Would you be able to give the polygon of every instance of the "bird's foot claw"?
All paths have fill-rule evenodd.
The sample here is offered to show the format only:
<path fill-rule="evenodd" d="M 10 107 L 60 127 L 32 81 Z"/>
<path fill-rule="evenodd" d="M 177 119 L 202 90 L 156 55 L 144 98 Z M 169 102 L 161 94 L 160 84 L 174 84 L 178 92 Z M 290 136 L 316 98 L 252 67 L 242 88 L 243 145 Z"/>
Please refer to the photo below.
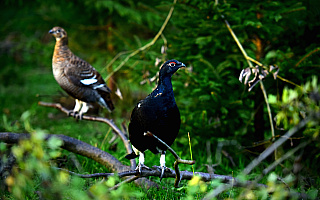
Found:
<path fill-rule="evenodd" d="M 75 118 L 75 119 L 82 120 L 83 119 L 83 115 L 81 114 L 77 111 L 70 111 L 69 113 L 68 111 L 68 116 L 71 116 Z"/>
<path fill-rule="evenodd" d="M 135 170 L 137 170 L 141 175 L 141 170 L 144 169 L 151 171 L 152 171 L 152 169 L 143 164 L 139 164 L 136 168 Z"/>
<path fill-rule="evenodd" d="M 165 172 L 171 172 L 170 168 L 168 168 L 165 166 L 153 166 L 153 167 L 161 172 L 160 177 L 160 181 L 161 181 L 163 177 Z"/>
<path fill-rule="evenodd" d="M 70 116 L 74 117 L 79 113 L 76 111 L 69 111 L 68 114 L 68 116 Z"/>
<path fill-rule="evenodd" d="M 164 173 L 167 168 L 165 166 L 161 166 L 161 170 L 160 181 L 162 180 Z"/>

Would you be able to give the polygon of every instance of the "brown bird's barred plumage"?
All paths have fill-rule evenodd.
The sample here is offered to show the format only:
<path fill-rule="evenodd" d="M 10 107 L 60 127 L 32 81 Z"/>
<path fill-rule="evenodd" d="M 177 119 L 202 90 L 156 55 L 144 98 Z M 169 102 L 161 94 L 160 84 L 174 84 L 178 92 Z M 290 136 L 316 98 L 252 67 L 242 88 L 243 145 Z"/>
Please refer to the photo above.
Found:
<path fill-rule="evenodd" d="M 68 41 L 67 32 L 63 28 L 59 27 L 54 27 L 48 32 L 56 38 L 56 42 L 53 55 L 52 64 L 53 71 L 54 77 L 60 86 L 71 96 L 76 99 L 76 104 L 74 110 L 73 109 L 74 114 L 79 113 L 78 117 L 82 119 L 82 114 L 86 113 L 89 108 L 87 103 L 97 102 L 103 107 L 107 108 L 111 112 L 114 108 L 110 95 L 111 91 L 107 86 L 105 82 L 99 73 L 87 62 L 78 57 L 71 52 L 68 46 Z"/>

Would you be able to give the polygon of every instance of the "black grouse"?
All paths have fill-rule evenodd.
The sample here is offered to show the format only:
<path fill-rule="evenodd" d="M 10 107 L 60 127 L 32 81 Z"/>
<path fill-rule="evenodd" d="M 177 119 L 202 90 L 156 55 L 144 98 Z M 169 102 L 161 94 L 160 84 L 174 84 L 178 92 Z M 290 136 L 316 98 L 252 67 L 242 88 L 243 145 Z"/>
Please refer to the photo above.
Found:
<path fill-rule="evenodd" d="M 82 115 L 88 111 L 89 107 L 88 103 L 96 102 L 103 107 L 107 108 L 111 112 L 114 108 L 110 95 L 111 91 L 107 86 L 105 82 L 99 73 L 87 62 L 78 57 L 72 53 L 68 46 L 68 39 L 67 32 L 63 28 L 59 27 L 54 27 L 48 32 L 56 38 L 56 42 L 53 55 L 52 64 L 53 73 L 54 77 L 60 86 L 71 96 L 75 99 L 76 103 L 73 112 L 69 113 L 69 114 L 73 113 L 75 117 L 82 119 Z"/>
<path fill-rule="evenodd" d="M 139 156 L 139 163 L 137 168 L 141 172 L 142 167 L 148 168 L 144 164 L 144 152 L 149 149 L 152 153 L 156 154 L 161 153 L 160 161 L 161 173 L 160 179 L 163 176 L 165 168 L 165 155 L 167 148 L 156 139 L 145 134 L 149 132 L 155 135 L 168 145 L 171 146 L 178 134 L 180 127 L 181 120 L 180 117 L 180 113 L 175 101 L 171 80 L 171 76 L 180 68 L 185 66 L 184 64 L 176 60 L 169 60 L 162 65 L 159 75 L 159 81 L 156 89 L 144 99 L 138 102 L 138 103 L 132 111 L 131 118 L 129 125 L 129 138 L 133 148 L 133 152 L 125 157 L 128 159 L 132 159 Z"/>

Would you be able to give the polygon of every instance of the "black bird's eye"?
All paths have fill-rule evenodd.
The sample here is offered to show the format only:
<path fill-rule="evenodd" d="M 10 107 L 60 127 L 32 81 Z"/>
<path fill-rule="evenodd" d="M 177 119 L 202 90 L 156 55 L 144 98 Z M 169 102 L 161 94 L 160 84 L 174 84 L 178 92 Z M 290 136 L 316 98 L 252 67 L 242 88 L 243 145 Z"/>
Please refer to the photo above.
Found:
<path fill-rule="evenodd" d="M 169 65 L 171 67 L 173 67 L 177 64 L 174 62 L 170 62 Z"/>
<path fill-rule="evenodd" d="M 61 30 L 59 29 L 55 32 L 60 33 Z"/>

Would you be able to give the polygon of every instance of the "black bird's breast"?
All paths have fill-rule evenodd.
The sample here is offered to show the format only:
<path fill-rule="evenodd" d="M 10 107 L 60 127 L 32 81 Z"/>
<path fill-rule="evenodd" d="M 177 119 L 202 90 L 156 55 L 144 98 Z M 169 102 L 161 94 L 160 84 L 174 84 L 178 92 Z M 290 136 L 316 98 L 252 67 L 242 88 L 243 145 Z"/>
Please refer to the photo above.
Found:
<path fill-rule="evenodd" d="M 148 149 L 154 153 L 158 153 L 168 149 L 166 147 L 151 136 L 145 136 L 144 133 L 148 132 L 148 131 L 157 136 L 167 144 L 171 146 L 178 134 L 180 127 L 181 120 L 180 119 L 180 113 L 178 108 L 175 102 L 173 94 L 169 95 L 158 93 L 157 95 L 149 96 L 145 99 L 140 101 L 136 106 L 132 112 L 131 116 L 131 120 L 129 126 L 129 138 L 132 145 L 140 151 L 143 152 Z"/>

